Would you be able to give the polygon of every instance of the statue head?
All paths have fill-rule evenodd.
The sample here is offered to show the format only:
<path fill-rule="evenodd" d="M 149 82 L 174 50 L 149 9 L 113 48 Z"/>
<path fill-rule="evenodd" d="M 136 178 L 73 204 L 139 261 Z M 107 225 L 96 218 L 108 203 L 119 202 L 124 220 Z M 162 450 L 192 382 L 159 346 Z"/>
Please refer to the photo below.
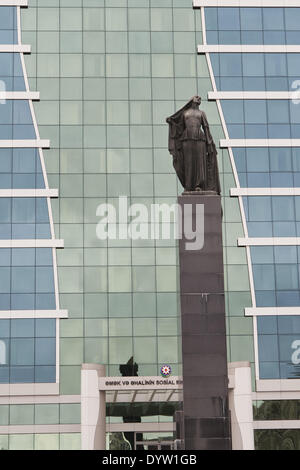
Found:
<path fill-rule="evenodd" d="M 197 104 L 195 105 L 200 106 L 201 102 L 201 97 L 199 96 L 194 96 L 192 99 L 193 104 Z"/>

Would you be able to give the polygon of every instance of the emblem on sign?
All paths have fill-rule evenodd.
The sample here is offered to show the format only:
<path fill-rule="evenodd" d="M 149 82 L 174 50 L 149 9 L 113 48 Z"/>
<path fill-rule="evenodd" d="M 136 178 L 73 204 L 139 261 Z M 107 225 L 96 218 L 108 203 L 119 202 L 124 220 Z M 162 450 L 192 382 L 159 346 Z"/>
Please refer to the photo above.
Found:
<path fill-rule="evenodd" d="M 160 372 L 162 376 L 162 377 L 167 378 L 170 376 L 172 371 L 171 366 L 167 365 L 163 365 L 160 370 Z"/>

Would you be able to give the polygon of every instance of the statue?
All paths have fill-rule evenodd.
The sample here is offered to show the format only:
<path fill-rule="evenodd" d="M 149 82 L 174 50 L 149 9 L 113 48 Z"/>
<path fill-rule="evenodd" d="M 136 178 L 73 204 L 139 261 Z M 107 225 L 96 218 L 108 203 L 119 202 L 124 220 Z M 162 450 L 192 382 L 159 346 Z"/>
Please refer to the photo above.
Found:
<path fill-rule="evenodd" d="M 173 115 L 167 118 L 166 121 L 169 125 L 169 151 L 173 158 L 173 165 L 176 171 L 178 177 L 185 191 L 197 191 L 221 194 L 218 170 L 216 147 L 210 132 L 208 122 L 205 113 L 199 109 L 201 99 L 199 96 L 195 96 L 182 108 Z"/>

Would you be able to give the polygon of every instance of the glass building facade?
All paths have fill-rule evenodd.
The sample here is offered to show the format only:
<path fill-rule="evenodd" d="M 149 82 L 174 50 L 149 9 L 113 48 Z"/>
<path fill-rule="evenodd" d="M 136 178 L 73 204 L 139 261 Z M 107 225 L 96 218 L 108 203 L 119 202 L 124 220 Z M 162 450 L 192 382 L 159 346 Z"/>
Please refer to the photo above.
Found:
<path fill-rule="evenodd" d="M 180 352 L 178 255 L 177 240 L 99 240 L 96 233 L 98 205 L 105 202 L 118 206 L 120 196 L 128 196 L 128 204 L 174 203 L 181 191 L 167 147 L 169 130 L 164 120 L 196 94 L 200 95 L 217 148 L 222 192 L 224 259 L 228 362 L 249 361 L 252 367 L 256 448 L 299 447 L 299 429 L 286 429 L 286 420 L 298 420 L 297 400 L 289 400 L 290 390 L 299 390 L 300 338 L 299 250 L 300 212 L 300 105 L 288 93 L 299 88 L 300 61 L 300 8 L 251 7 L 250 2 L 240 9 L 229 5 L 205 7 L 206 2 L 186 0 L 28 0 L 28 9 L 0 2 L 0 390 L 8 385 L 35 387 L 37 398 L 51 390 L 52 397 L 37 399 L 32 403 L 9 400 L 0 403 L 0 449 L 80 449 L 80 373 L 82 363 L 105 364 L 107 376 L 120 376 L 120 367 L 133 357 L 140 376 L 157 376 L 163 363 L 171 366 L 173 375 L 181 375 Z M 129 409 L 127 404 L 107 407 L 107 423 L 115 430 L 128 414 L 143 423 L 172 423 L 176 402 L 145 404 Z M 107 439 L 112 449 L 129 444 L 116 430 Z M 158 432 L 144 433 L 143 440 L 172 439 L 172 432 Z M 259 422 L 285 420 L 285 428 L 260 429 Z M 11 425 L 20 426 L 18 433 L 6 432 Z M 275 392 L 280 389 L 283 397 L 279 401 Z M 42 433 L 39 425 L 48 425 Z"/>

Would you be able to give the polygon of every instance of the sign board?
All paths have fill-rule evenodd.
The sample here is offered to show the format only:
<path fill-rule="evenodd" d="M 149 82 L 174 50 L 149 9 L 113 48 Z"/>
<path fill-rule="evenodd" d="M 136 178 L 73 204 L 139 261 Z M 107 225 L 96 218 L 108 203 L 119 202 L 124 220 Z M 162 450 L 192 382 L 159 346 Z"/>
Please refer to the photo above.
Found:
<path fill-rule="evenodd" d="M 183 385 L 182 377 L 175 376 L 171 376 L 167 378 L 163 378 L 160 376 L 140 376 L 122 377 L 116 376 L 118 377 L 103 377 L 99 378 L 99 390 L 106 391 L 116 391 L 143 390 L 178 390 L 182 389 L 182 383 Z"/>

